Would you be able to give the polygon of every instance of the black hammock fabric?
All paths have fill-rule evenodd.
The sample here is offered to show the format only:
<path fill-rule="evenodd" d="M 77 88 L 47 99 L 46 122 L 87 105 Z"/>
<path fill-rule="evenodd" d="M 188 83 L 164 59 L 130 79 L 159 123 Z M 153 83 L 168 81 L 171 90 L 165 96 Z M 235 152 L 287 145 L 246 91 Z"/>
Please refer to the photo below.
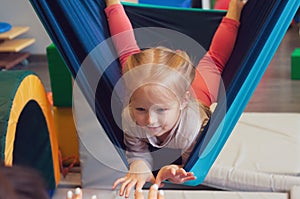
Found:
<path fill-rule="evenodd" d="M 220 93 L 217 108 L 213 115 L 209 125 L 198 141 L 198 143 L 185 168 L 194 172 L 197 176 L 197 180 L 189 184 L 193 185 L 201 183 L 226 141 L 256 87 L 281 40 L 294 14 L 300 5 L 298 0 L 249 0 L 243 11 L 237 43 L 222 75 L 224 83 L 224 92 Z M 83 61 L 92 50 L 109 36 L 106 18 L 104 13 L 105 3 L 100 0 L 76 0 L 64 1 L 42 0 L 31 0 L 32 5 L 40 18 L 52 40 L 65 60 L 71 73 L 75 78 Z M 213 35 L 225 12 L 194 9 L 179 9 L 157 6 L 150 6 L 126 4 L 125 9 L 134 27 L 160 27 L 178 31 L 194 39 L 206 49 L 209 47 Z M 104 72 L 100 79 L 94 101 L 88 101 L 95 104 L 97 117 L 112 142 L 125 162 L 123 138 L 122 132 L 113 119 L 111 107 L 111 101 L 119 105 L 118 110 L 122 107 L 119 99 L 111 99 L 113 87 L 121 76 L 119 62 L 115 60 Z M 91 84 L 89 76 L 85 76 L 85 79 L 80 82 L 80 86 L 86 98 L 94 94 L 90 90 Z M 114 50 L 109 46 L 102 52 L 103 56 L 113 56 Z M 97 67 L 104 69 L 98 62 Z M 226 127 L 220 130 L 221 125 Z M 227 119 L 224 125 L 224 118 Z"/>

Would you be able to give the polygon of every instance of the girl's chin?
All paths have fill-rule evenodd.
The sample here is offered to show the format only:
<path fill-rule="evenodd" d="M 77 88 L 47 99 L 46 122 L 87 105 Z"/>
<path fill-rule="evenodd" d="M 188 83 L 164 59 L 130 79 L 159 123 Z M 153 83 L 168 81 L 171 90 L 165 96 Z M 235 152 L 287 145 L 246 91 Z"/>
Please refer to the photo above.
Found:
<path fill-rule="evenodd" d="M 147 127 L 147 129 L 150 135 L 153 136 L 160 136 L 162 133 L 163 135 L 162 128 L 160 127 Z"/>

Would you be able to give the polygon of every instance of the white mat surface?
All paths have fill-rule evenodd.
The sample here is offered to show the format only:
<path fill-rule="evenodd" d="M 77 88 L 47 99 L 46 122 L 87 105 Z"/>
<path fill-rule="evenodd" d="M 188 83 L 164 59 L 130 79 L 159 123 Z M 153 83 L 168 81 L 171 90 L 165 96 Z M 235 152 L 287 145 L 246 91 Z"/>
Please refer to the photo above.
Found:
<path fill-rule="evenodd" d="M 300 114 L 296 113 L 243 113 L 220 154 L 205 180 L 206 184 L 231 190 L 282 191 L 289 191 L 295 185 L 300 185 L 300 177 L 297 176 L 300 174 Z"/>
<path fill-rule="evenodd" d="M 214 191 L 176 191 L 170 190 L 165 192 L 165 199 L 201 199 L 199 198 L 208 199 L 288 199 L 288 193 L 265 193 L 259 192 L 261 193 L 247 192 L 236 192 Z M 89 189 L 83 189 L 83 199 L 90 199 L 92 195 L 96 195 L 98 199 L 120 199 L 125 197 L 119 197 L 116 191 L 103 190 Z M 52 199 L 65 199 L 68 189 L 58 189 Z M 145 199 L 147 199 L 147 191 L 144 191 Z M 133 194 L 129 198 L 134 199 Z"/>

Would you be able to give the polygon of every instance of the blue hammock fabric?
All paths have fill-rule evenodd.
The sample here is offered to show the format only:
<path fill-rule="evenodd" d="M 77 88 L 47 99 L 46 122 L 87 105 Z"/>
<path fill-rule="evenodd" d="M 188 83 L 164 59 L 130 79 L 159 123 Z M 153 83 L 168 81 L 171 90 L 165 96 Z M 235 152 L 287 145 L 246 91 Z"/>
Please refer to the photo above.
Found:
<path fill-rule="evenodd" d="M 139 3 L 146 4 L 157 5 L 166 6 L 181 7 L 190 8 L 191 6 L 191 0 L 171 0 L 173 1 L 167 0 L 139 0 Z"/>
<path fill-rule="evenodd" d="M 198 179 L 185 184 L 190 185 L 198 185 L 203 181 L 213 163 L 221 150 L 243 111 L 273 56 L 295 13 L 299 6 L 300 2 L 296 0 L 249 0 L 243 11 L 240 30 L 235 48 L 222 75 L 224 83 L 225 93 L 220 93 L 217 108 L 213 114 L 214 118 L 201 136 L 188 162 L 185 166 L 186 170 L 194 172 Z M 62 55 L 71 73 L 75 77 L 84 59 L 96 46 L 109 37 L 109 33 L 105 15 L 103 11 L 105 4 L 102 0 L 80 0 L 64 1 L 42 0 L 31 0 L 32 5 L 40 18 L 52 40 Z M 162 27 L 175 30 L 187 35 L 194 39 L 207 49 L 214 33 L 225 12 L 213 11 L 207 11 L 196 9 L 178 9 L 162 7 L 125 4 L 125 9 L 134 27 Z M 98 119 L 112 143 L 113 143 L 126 164 L 122 132 L 113 120 L 110 106 L 111 102 L 111 94 L 115 84 L 121 76 L 119 62 L 115 61 L 104 72 L 97 89 L 95 106 Z M 85 96 L 89 99 L 89 76 L 81 85 L 85 92 Z M 105 54 L 109 56 L 115 53 L 113 49 L 107 47 Z M 225 106 L 227 111 L 225 117 L 220 107 Z M 118 103 L 121 110 L 121 103 Z"/>
<path fill-rule="evenodd" d="M 110 36 L 106 19 L 104 12 L 105 5 L 104 1 L 98 0 L 89 0 L 83 1 L 79 0 L 67 1 L 35 0 L 31 0 L 32 5 L 47 31 L 53 42 L 58 49 L 65 61 L 73 77 L 75 78 L 84 60 L 94 48 Z M 145 11 L 143 6 L 136 6 L 128 4 L 125 7 L 127 13 L 132 21 L 134 27 L 152 26 L 163 27 L 168 27 L 168 24 L 175 24 L 171 29 L 180 31 L 182 29 L 188 30 L 194 37 L 198 37 L 198 42 L 207 49 L 214 33 L 225 12 L 199 12 L 198 14 L 187 9 L 179 9 L 151 6 L 145 6 Z M 114 86 L 121 76 L 120 66 L 118 61 L 114 61 L 111 65 L 104 73 L 99 83 L 96 94 L 96 112 L 98 119 L 110 139 L 123 159 L 125 163 L 127 162 L 124 153 L 123 133 L 116 124 L 117 123 L 109 118 L 113 118 L 112 111 L 110 107 L 111 100 L 117 100 L 111 98 L 112 92 Z M 185 16 L 187 20 L 191 17 L 195 23 L 201 23 L 205 27 L 209 27 L 201 31 L 202 36 L 199 37 L 193 26 L 187 26 L 185 21 L 180 15 Z M 94 93 L 90 92 L 90 87 L 89 76 L 85 80 L 81 82 L 84 94 L 89 99 Z M 155 15 L 166 17 L 170 21 L 157 20 L 153 20 L 151 14 L 155 11 Z M 105 50 L 106 56 L 110 56 L 116 52 L 108 48 Z M 145 17 L 134 17 L 136 9 L 142 11 L 141 16 Z M 118 102 L 114 102 L 114 105 L 120 104 L 116 109 L 121 109 L 122 105 Z M 182 12 L 179 16 L 177 12 Z M 197 29 L 198 33 L 201 30 Z"/>
<path fill-rule="evenodd" d="M 104 10 L 105 6 L 105 2 L 101 0 L 81 0 L 63 1 L 41 0 L 32 0 L 31 2 L 35 10 L 53 42 L 61 54 L 73 77 L 75 78 L 83 62 L 90 52 L 98 45 L 109 37 L 109 31 Z M 123 134 L 121 130 L 111 118 L 113 118 L 112 112 L 110 107 L 111 101 L 111 94 L 114 86 L 120 77 L 121 76 L 119 63 L 116 59 L 105 72 L 100 81 L 97 90 L 96 97 L 96 114 L 102 126 L 107 133 L 108 137 L 114 145 L 126 164 L 126 159 L 124 153 Z M 95 95 L 90 89 L 89 77 L 86 77 L 86 79 L 79 82 L 83 92 L 89 102 L 94 103 L 90 98 L 91 95 Z M 110 56 L 113 54 L 113 50 L 108 48 L 105 50 L 106 56 Z M 122 105 L 115 101 L 115 105 L 119 104 L 118 109 L 121 109 Z"/>
<path fill-rule="evenodd" d="M 244 10 L 241 20 L 241 25 L 235 48 L 222 75 L 226 92 L 225 96 L 221 94 L 218 100 L 218 106 L 214 112 L 215 118 L 206 129 L 206 133 L 197 141 L 197 146 L 184 169 L 197 173 L 200 179 L 192 182 L 187 182 L 188 185 L 197 185 L 203 181 L 209 170 L 222 148 L 241 115 L 265 71 L 289 26 L 292 19 L 300 5 L 300 2 L 296 0 L 290 1 L 279 1 L 248 1 L 247 5 Z M 226 103 L 227 111 L 225 117 L 218 108 L 223 106 L 221 105 Z"/>

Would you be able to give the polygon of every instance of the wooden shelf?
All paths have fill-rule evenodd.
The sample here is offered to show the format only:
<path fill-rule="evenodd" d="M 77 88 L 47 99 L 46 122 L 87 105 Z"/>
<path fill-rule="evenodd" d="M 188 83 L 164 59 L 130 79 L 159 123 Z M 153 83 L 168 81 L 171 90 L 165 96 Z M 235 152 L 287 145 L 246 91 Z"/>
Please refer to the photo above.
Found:
<path fill-rule="evenodd" d="M 8 31 L 0 34 L 0 40 L 9 40 L 13 39 L 18 36 L 28 31 L 29 29 L 29 27 L 27 26 L 14 26 Z"/>
<path fill-rule="evenodd" d="M 0 68 L 9 69 L 20 63 L 25 60 L 30 56 L 30 53 L 26 52 L 21 52 L 23 53 L 0 53 Z"/>
<path fill-rule="evenodd" d="M 25 38 L 21 39 L 5 40 L 1 43 L 0 44 L 0 52 L 18 52 L 34 43 L 35 41 L 35 39 L 31 38 Z"/>
<path fill-rule="evenodd" d="M 20 52 L 20 51 L 29 46 L 35 42 L 35 38 L 15 38 L 23 34 L 29 30 L 29 26 L 14 26 L 8 31 L 0 34 L 0 70 L 3 69 L 8 69 L 20 63 L 24 64 L 22 65 L 27 65 L 28 62 L 27 59 L 30 55 L 30 53 L 26 52 Z"/>

